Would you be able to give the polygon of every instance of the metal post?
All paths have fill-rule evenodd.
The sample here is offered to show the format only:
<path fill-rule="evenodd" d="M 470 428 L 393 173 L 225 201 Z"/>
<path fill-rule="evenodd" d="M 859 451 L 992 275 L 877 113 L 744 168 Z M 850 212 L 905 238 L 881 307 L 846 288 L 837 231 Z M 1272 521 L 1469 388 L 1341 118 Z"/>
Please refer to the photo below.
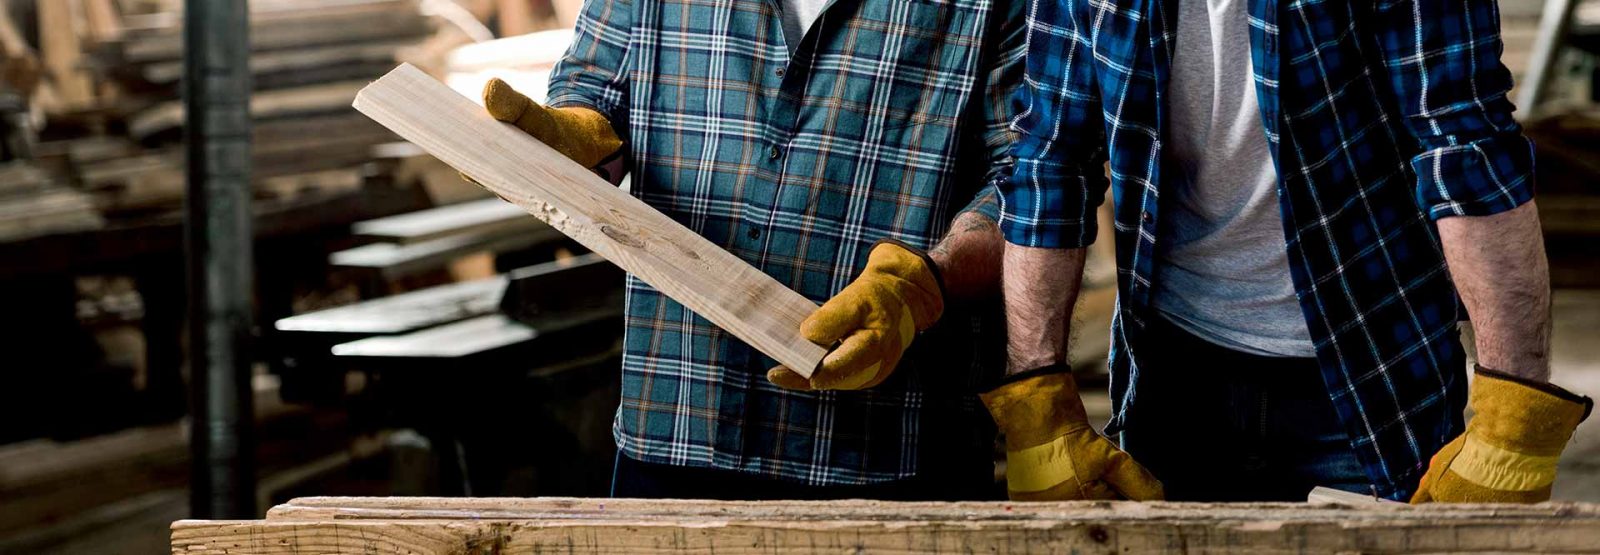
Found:
<path fill-rule="evenodd" d="M 1538 31 L 1529 63 L 1521 83 L 1516 103 L 1523 113 L 1520 119 L 1530 122 L 1538 111 L 1539 105 L 1550 83 L 1570 26 L 1577 0 L 1545 0 Z"/>
<path fill-rule="evenodd" d="M 250 206 L 250 94 L 248 1 L 244 0 L 185 0 L 184 40 L 185 47 L 183 92 L 186 112 L 187 189 L 185 223 L 187 252 L 189 373 L 191 382 L 192 450 L 191 508 L 195 518 L 230 519 L 256 518 L 251 368 L 248 346 L 252 319 L 252 212 Z"/>

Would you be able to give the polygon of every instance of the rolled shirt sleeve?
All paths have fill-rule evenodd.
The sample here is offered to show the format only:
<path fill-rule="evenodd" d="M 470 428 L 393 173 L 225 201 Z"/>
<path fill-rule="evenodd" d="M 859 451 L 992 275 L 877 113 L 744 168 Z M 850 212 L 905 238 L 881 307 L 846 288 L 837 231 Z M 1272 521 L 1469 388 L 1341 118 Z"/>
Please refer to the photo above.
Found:
<path fill-rule="evenodd" d="M 1514 107 L 1507 97 L 1512 76 L 1500 59 L 1502 48 L 1495 0 L 1467 0 L 1456 2 L 1425 2 L 1411 0 L 1375 4 L 1378 41 L 1406 128 L 1422 148 L 1410 161 L 1417 178 L 1415 199 L 1434 220 L 1446 217 L 1489 215 L 1509 210 L 1531 200 L 1534 194 L 1534 150 L 1512 115 Z"/>
<path fill-rule="evenodd" d="M 624 81 L 627 73 L 631 27 L 633 23 L 633 0 L 586 0 L 577 20 L 573 42 L 552 71 L 547 104 L 554 107 L 579 106 L 594 109 L 606 116 L 621 133 L 626 119 L 626 85 Z"/>
<path fill-rule="evenodd" d="M 1106 186 L 1102 165 L 1105 149 L 1104 124 L 1088 30 L 1076 17 L 1074 6 L 1082 0 L 1036 1 L 1028 18 L 1026 76 L 1016 96 L 1018 115 L 1011 126 L 1018 135 L 1013 151 L 1016 163 L 1009 179 L 998 182 L 1001 203 L 999 227 L 1008 242 L 1023 246 L 1047 248 L 1079 248 L 1094 242 L 1096 231 L 1095 212 L 1103 197 Z"/>
<path fill-rule="evenodd" d="M 1000 220 L 999 186 L 1011 177 L 1014 164 L 1012 149 L 1018 135 L 1011 126 L 1018 109 L 1013 100 L 1022 83 L 1027 45 L 1027 28 L 1022 19 L 1029 0 L 1003 0 L 995 4 L 994 25 L 987 36 L 986 69 L 981 94 L 976 97 L 970 118 L 979 136 L 972 139 L 988 164 L 981 187 L 960 214 L 975 213 L 995 222 Z"/>

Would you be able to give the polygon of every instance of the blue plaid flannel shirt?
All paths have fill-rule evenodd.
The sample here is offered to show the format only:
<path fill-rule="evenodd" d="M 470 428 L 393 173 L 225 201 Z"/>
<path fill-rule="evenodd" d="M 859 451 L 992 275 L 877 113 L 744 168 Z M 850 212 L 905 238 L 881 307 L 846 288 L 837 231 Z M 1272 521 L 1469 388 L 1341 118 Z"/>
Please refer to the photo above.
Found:
<path fill-rule="evenodd" d="M 1249 8 L 1255 85 L 1280 181 L 1280 195 L 1291 273 L 1329 393 L 1379 496 L 1407 499 L 1433 453 L 1461 431 L 1466 385 L 1457 323 L 1463 315 L 1445 265 L 1434 222 L 1441 217 L 1492 214 L 1519 206 L 1533 196 L 1533 148 L 1511 116 L 1510 74 L 1500 61 L 1499 14 L 1495 0 L 1428 1 L 1251 0 Z M 1009 242 L 1036 247 L 1073 248 L 1095 240 L 1094 210 L 1107 188 L 1101 164 L 1108 160 L 1119 271 L 1119 307 L 1113 325 L 1112 363 L 1114 415 L 1108 433 L 1117 433 L 1128 410 L 1137 410 L 1140 350 L 1160 347 L 1139 342 L 1148 311 L 1153 252 L 1159 239 L 1160 194 L 1166 162 L 1162 157 L 1163 95 L 1172 56 L 1175 11 L 1169 0 L 1038 0 L 1030 17 L 1025 89 L 1020 91 L 1016 171 L 1002 189 L 1002 229 Z"/>
<path fill-rule="evenodd" d="M 587 106 L 608 116 L 624 137 L 631 160 L 632 194 L 814 301 L 825 301 L 853 280 L 875 241 L 892 237 L 926 249 L 936 243 L 962 209 L 999 217 L 993 183 L 1009 173 L 1013 92 L 1020 86 L 1025 39 L 1020 0 L 837 0 L 823 12 L 792 56 L 786 48 L 776 2 L 757 0 L 588 0 L 579 19 L 574 43 L 554 71 L 549 104 Z M 622 399 L 613 429 L 622 453 L 645 462 L 728 469 L 817 485 L 874 483 L 914 476 L 920 462 L 941 452 L 991 453 L 994 428 L 973 394 L 975 383 L 1003 369 L 1004 337 L 998 314 L 948 309 L 942 323 L 919 338 L 893 377 L 873 391 L 808 393 L 781 390 L 765 380 L 765 371 L 776 363 L 633 277 L 627 283 Z"/>

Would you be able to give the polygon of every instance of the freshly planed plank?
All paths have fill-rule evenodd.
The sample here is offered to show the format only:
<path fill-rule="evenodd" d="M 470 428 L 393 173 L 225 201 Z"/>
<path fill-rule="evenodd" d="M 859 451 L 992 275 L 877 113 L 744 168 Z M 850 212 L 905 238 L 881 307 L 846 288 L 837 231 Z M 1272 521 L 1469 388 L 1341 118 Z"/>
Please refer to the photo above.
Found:
<path fill-rule="evenodd" d="M 275 322 L 275 329 L 281 332 L 369 335 L 402 333 L 488 314 L 496 310 L 507 285 L 506 276 L 497 276 L 493 278 L 454 283 L 281 319 Z"/>
<path fill-rule="evenodd" d="M 363 90 L 355 101 L 355 108 L 467 175 L 508 201 L 517 205 L 768 355 L 807 376 L 817 367 L 827 350 L 799 336 L 799 323 L 816 309 L 816 304 L 627 193 L 615 187 L 526 134 L 493 120 L 477 105 L 411 65 L 403 65 Z"/>
<path fill-rule="evenodd" d="M 477 253 L 503 253 L 561 242 L 562 235 L 541 224 L 541 228 L 523 232 L 489 229 L 407 244 L 375 243 L 332 253 L 329 258 L 330 265 L 345 268 L 353 268 L 375 273 L 387 279 L 392 279 L 440 268 L 457 259 Z"/>
<path fill-rule="evenodd" d="M 333 346 L 332 352 L 335 356 L 346 357 L 394 358 L 456 358 L 488 351 L 531 340 L 539 335 L 538 330 L 500 314 L 490 314 L 403 335 L 373 337 Z"/>
<path fill-rule="evenodd" d="M 504 314 L 491 314 L 402 335 L 372 337 L 333 346 L 332 353 L 336 357 L 382 359 L 452 359 L 481 354 L 517 345 L 610 320 L 617 320 L 621 317 L 620 292 L 615 306 L 567 311 L 559 316 L 547 317 L 544 325 L 532 325 L 518 321 Z"/>
<path fill-rule="evenodd" d="M 405 244 L 431 240 L 447 236 L 496 229 L 511 229 L 525 231 L 535 231 L 546 227 L 542 223 L 531 217 L 518 207 L 492 198 L 439 207 L 357 223 L 352 228 L 353 234 L 373 239 Z"/>
<path fill-rule="evenodd" d="M 36 3 L 39 28 L 40 52 L 44 63 L 52 78 L 64 109 L 70 111 L 89 107 L 95 102 L 94 83 L 82 67 L 83 53 L 79 35 L 79 19 L 75 13 L 80 7 L 79 2 L 68 0 L 57 0 Z"/>
<path fill-rule="evenodd" d="M 1321 486 L 1317 486 L 1309 493 L 1307 502 L 1314 504 L 1332 504 L 1361 505 L 1384 504 L 1389 503 L 1398 504 L 1399 502 L 1375 497 Z"/>
<path fill-rule="evenodd" d="M 1489 505 L 1433 505 L 1318 506 L 1295 503 L 1144 503 L 1120 502 L 1014 503 L 1001 502 L 901 503 L 854 500 L 809 502 L 739 502 L 609 499 L 541 499 L 300 498 L 270 511 L 266 520 L 221 522 L 179 521 L 173 525 L 173 553 L 221 554 L 358 553 L 516 553 L 561 552 L 597 553 L 946 552 L 1120 552 L 1187 551 L 1204 553 L 1459 552 L 1593 552 L 1600 547 L 1600 508 L 1593 504 Z"/>

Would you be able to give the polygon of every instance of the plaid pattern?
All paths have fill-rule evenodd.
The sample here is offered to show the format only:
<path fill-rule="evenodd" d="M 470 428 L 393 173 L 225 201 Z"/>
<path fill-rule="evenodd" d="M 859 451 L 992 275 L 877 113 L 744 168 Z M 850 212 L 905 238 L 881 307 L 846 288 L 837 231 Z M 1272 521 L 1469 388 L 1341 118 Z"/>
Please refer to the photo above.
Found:
<path fill-rule="evenodd" d="M 1492 214 L 1518 206 L 1532 197 L 1533 149 L 1511 117 L 1510 74 L 1500 62 L 1499 15 L 1494 0 L 1411 1 L 1252 0 L 1249 9 L 1256 88 L 1280 180 L 1281 202 L 1291 273 L 1332 399 L 1379 496 L 1406 499 L 1433 453 L 1460 430 L 1465 397 L 1464 357 L 1456 330 L 1462 311 L 1448 276 L 1433 221 L 1444 216 Z M 1138 402 L 1140 348 L 1140 336 L 1149 303 L 1152 256 L 1159 236 L 1162 171 L 1163 101 L 1176 26 L 1170 0 L 1040 0 L 1030 16 L 1026 85 L 1021 93 L 1015 178 L 1002 186 L 1002 231 L 1012 243 L 1041 247 L 1078 248 L 1095 240 L 1094 209 L 1102 200 L 1106 184 L 1101 163 L 1109 161 L 1119 268 L 1119 308 L 1113 328 L 1112 358 L 1114 414 L 1112 434 Z"/>
<path fill-rule="evenodd" d="M 987 0 L 838 0 L 824 12 L 790 59 L 775 2 L 756 0 L 589 0 L 578 22 L 576 40 L 553 74 L 550 104 L 590 106 L 609 116 L 629 144 L 633 194 L 812 300 L 823 302 L 850 283 L 878 239 L 893 238 L 924 248 L 934 245 L 962 209 L 999 216 L 993 183 L 1009 174 L 1011 97 L 1021 80 L 1024 36 L 1019 2 Z M 720 468 L 819 485 L 862 484 L 905 478 L 917 473 L 918 459 L 941 449 L 989 449 L 994 431 L 972 393 L 972 384 L 1003 367 L 1003 326 L 995 316 L 948 312 L 943 323 L 922 336 L 891 379 L 870 392 L 789 392 L 767 383 L 764 372 L 776 363 L 631 276 L 628 285 L 622 400 L 613 429 L 622 452 L 645 462 Z"/>

